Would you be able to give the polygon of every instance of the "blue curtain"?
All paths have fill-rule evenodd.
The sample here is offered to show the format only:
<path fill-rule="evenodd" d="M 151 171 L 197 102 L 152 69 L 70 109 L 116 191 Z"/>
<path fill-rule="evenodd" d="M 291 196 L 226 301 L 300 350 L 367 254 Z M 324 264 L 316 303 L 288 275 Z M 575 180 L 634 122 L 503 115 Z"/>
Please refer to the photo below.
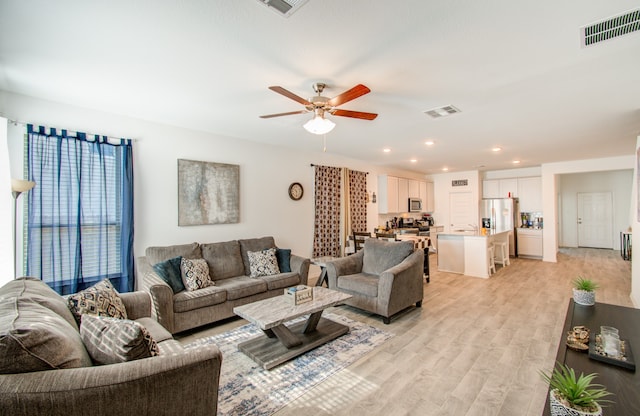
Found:
<path fill-rule="evenodd" d="M 82 132 L 69 133 L 65 130 L 28 125 L 28 177 L 37 183 L 29 195 L 28 207 L 27 275 L 40 278 L 60 294 L 74 293 L 108 277 L 119 292 L 126 292 L 134 290 L 133 223 L 133 173 L 131 140 L 120 139 L 116 144 L 105 136 L 95 135 L 91 137 Z"/>

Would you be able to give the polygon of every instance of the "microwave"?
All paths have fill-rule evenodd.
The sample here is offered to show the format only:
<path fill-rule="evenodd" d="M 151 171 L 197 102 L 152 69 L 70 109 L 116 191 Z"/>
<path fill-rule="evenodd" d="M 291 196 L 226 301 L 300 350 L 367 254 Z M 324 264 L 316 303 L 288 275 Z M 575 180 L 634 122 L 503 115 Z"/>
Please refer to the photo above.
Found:
<path fill-rule="evenodd" d="M 408 212 L 421 212 L 422 210 L 422 200 L 418 198 L 409 198 L 408 201 Z"/>

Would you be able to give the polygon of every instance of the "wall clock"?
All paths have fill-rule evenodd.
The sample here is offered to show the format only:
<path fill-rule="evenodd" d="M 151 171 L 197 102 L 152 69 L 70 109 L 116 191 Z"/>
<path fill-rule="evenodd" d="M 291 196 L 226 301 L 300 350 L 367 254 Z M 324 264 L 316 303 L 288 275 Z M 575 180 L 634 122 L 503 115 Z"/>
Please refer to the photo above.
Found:
<path fill-rule="evenodd" d="M 301 184 L 297 182 L 293 182 L 289 187 L 288 192 L 291 199 L 296 201 L 301 199 L 303 195 L 303 188 Z"/>

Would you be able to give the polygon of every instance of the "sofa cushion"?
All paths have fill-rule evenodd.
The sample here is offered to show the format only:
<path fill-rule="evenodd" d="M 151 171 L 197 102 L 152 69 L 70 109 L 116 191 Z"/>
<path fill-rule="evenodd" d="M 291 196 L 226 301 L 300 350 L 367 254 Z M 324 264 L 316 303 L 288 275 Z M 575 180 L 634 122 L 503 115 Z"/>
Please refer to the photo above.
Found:
<path fill-rule="evenodd" d="M 0 289 L 0 299 L 21 297 L 22 298 L 28 298 L 50 310 L 66 320 L 75 330 L 78 330 L 77 321 L 69 309 L 67 301 L 42 280 L 32 277 L 22 277 L 9 282 Z"/>
<path fill-rule="evenodd" d="M 92 286 L 68 297 L 68 305 L 77 322 L 80 323 L 81 315 L 86 314 L 111 317 L 122 319 L 127 319 L 126 309 L 118 293 L 108 279 L 105 279 Z"/>
<path fill-rule="evenodd" d="M 202 258 L 200 246 L 197 242 L 180 245 L 148 247 L 145 251 L 145 254 L 148 260 L 151 265 L 179 256 L 190 259 L 195 258 Z"/>
<path fill-rule="evenodd" d="M 182 280 L 186 289 L 190 291 L 201 289 L 214 285 L 214 283 L 210 278 L 208 265 L 205 259 L 184 259 L 183 257 L 181 264 Z"/>
<path fill-rule="evenodd" d="M 362 272 L 378 275 L 392 267 L 400 263 L 414 251 L 414 245 L 412 241 L 406 241 L 392 242 L 370 238 L 366 239 L 363 251 L 364 252 Z"/>
<path fill-rule="evenodd" d="M 340 276 L 338 280 L 338 288 L 347 292 L 356 293 L 371 297 L 378 297 L 378 289 L 379 277 L 378 275 L 363 273 L 357 273 L 359 274 L 346 275 Z"/>
<path fill-rule="evenodd" d="M 91 357 L 98 364 L 115 364 L 155 356 L 159 354 L 158 345 L 146 328 L 138 322 L 126 319 L 120 319 L 84 314 L 80 328 L 81 338 Z"/>
<path fill-rule="evenodd" d="M 207 262 L 209 269 L 209 273 L 213 281 L 233 277 L 245 275 L 245 270 L 239 242 L 235 240 L 234 241 L 214 243 L 202 244 L 202 256 Z"/>
<path fill-rule="evenodd" d="M 281 289 L 299 285 L 301 283 L 299 274 L 296 272 L 290 272 L 288 273 L 281 273 L 273 275 L 261 277 L 260 279 L 266 281 L 268 290 Z"/>
<path fill-rule="evenodd" d="M 184 353 L 184 349 L 181 343 L 177 340 L 171 339 L 172 340 L 167 340 L 163 342 L 158 343 L 159 355 L 164 356 Z"/>
<path fill-rule="evenodd" d="M 178 293 L 186 289 L 183 282 L 181 268 L 182 256 L 178 256 L 155 264 L 152 266 L 157 275 L 171 287 L 174 293 Z"/>
<path fill-rule="evenodd" d="M 216 287 L 226 290 L 227 300 L 233 300 L 246 297 L 267 291 L 267 283 L 262 279 L 254 279 L 247 276 L 240 276 L 216 281 Z"/>
<path fill-rule="evenodd" d="M 272 248 L 254 252 L 251 251 L 247 252 L 250 265 L 250 277 L 257 277 L 273 275 L 281 273 L 278 267 L 277 259 L 275 254 L 276 250 L 275 248 Z"/>
<path fill-rule="evenodd" d="M 33 299 L 20 295 L 12 297 L 3 297 L 0 301 L 0 374 L 21 373 L 66 368 L 88 367 L 93 364 L 83 344 L 77 329 L 64 318 L 45 306 L 38 303 L 37 297 Z"/>
<path fill-rule="evenodd" d="M 222 303 L 227 300 L 227 293 L 225 289 L 214 286 L 209 287 L 193 291 L 185 291 L 178 294 L 174 295 L 173 299 L 175 312 L 185 312 L 205 307 Z"/>
<path fill-rule="evenodd" d="M 276 256 L 278 264 L 278 267 L 281 273 L 286 273 L 291 272 L 290 262 L 291 258 L 291 249 L 284 249 L 276 248 Z"/>
<path fill-rule="evenodd" d="M 251 272 L 249 260 L 247 252 L 251 251 L 254 252 L 276 247 L 273 237 L 270 236 L 266 237 L 250 239 L 244 239 L 238 240 L 241 250 L 242 255 L 242 259 L 244 266 L 244 275 L 249 276 Z"/>

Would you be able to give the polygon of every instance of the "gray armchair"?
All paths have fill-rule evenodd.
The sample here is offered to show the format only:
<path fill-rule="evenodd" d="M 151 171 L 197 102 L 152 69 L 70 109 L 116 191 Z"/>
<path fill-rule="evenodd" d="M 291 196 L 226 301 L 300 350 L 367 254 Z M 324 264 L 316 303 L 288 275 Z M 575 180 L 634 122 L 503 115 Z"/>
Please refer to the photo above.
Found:
<path fill-rule="evenodd" d="M 329 288 L 347 293 L 354 296 L 343 303 L 383 316 L 384 324 L 389 324 L 391 316 L 414 304 L 421 308 L 423 297 L 423 270 L 424 254 L 422 250 L 414 250 L 414 244 L 410 241 L 391 242 L 371 238 L 366 240 L 364 248 L 353 255 L 335 260 L 327 263 L 327 271 Z"/>

